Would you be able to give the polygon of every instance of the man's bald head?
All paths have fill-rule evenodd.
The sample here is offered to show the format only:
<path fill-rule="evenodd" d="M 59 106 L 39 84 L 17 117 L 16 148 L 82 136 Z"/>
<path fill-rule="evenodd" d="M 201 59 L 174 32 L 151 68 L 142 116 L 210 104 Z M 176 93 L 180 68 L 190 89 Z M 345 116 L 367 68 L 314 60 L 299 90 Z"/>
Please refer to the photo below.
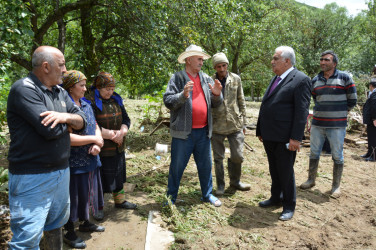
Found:
<path fill-rule="evenodd" d="M 38 78 L 46 87 L 50 88 L 59 84 L 62 83 L 62 77 L 66 70 L 65 63 L 65 59 L 63 53 L 58 49 L 54 47 L 48 46 L 39 46 L 34 52 L 32 58 L 32 71 Z"/>
<path fill-rule="evenodd" d="M 58 49 L 54 47 L 50 46 L 39 46 L 34 52 L 32 56 L 32 66 L 33 70 L 39 67 L 44 63 L 42 62 L 48 62 L 52 67 L 55 63 L 55 55 L 63 55 L 61 51 Z"/>

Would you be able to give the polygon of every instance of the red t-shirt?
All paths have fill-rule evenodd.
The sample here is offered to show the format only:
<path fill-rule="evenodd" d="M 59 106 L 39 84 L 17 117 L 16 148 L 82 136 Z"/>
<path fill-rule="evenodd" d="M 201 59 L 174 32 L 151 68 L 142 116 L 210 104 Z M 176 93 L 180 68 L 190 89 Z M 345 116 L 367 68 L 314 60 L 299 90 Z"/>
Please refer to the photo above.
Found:
<path fill-rule="evenodd" d="M 206 126 L 207 124 L 207 104 L 205 98 L 205 97 L 201 84 L 200 79 L 198 73 L 195 78 L 188 73 L 187 73 L 189 77 L 194 83 L 192 94 L 192 128 L 202 128 Z"/>

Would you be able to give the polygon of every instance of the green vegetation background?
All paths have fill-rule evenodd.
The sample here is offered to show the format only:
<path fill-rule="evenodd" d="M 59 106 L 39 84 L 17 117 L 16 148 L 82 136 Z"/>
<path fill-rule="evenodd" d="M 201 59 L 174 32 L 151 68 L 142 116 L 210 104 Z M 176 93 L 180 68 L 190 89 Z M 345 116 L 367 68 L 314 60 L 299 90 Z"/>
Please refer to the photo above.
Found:
<path fill-rule="evenodd" d="M 171 74 L 183 67 L 177 63 L 177 56 L 190 44 L 202 46 L 210 55 L 223 50 L 228 56 L 230 63 L 230 70 L 242 76 L 245 95 L 254 100 L 262 95 L 272 75 L 270 68 L 270 60 L 275 48 L 281 45 L 287 45 L 295 48 L 297 60 L 296 67 L 312 78 L 319 70 L 319 56 L 322 51 L 332 49 L 339 55 L 340 61 L 338 68 L 352 73 L 357 85 L 361 102 L 365 97 L 367 79 L 376 61 L 376 28 L 375 0 L 368 1 L 369 8 L 356 16 L 350 16 L 346 9 L 333 3 L 326 5 L 324 9 L 319 9 L 289 0 L 200 0 L 192 1 L 170 0 L 18 0 L 0 0 L 0 122 L 4 125 L 5 119 L 7 95 L 12 83 L 16 80 L 26 76 L 31 69 L 31 54 L 38 45 L 49 45 L 58 47 L 65 53 L 67 69 L 82 70 L 89 79 L 88 85 L 99 70 L 111 72 L 115 77 L 118 83 L 117 91 L 127 98 L 141 98 L 160 94 L 165 88 Z M 211 75 L 214 71 L 210 60 L 204 64 L 203 71 Z"/>

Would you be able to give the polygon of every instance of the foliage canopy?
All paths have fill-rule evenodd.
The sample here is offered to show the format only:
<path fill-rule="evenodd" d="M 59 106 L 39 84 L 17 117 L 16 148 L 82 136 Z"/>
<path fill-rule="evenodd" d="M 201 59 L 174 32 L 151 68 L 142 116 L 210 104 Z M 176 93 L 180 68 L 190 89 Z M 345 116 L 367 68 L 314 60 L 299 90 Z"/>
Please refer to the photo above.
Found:
<path fill-rule="evenodd" d="M 0 82 L 9 85 L 17 79 L 23 77 L 31 68 L 30 58 L 35 48 L 40 45 L 49 45 L 58 47 L 64 52 L 68 69 L 76 69 L 84 72 L 90 80 L 101 70 L 109 71 L 115 76 L 122 92 L 130 97 L 139 97 L 163 90 L 171 74 L 183 67 L 177 63 L 177 56 L 190 44 L 201 45 L 210 55 L 223 50 L 230 60 L 230 70 L 241 75 L 246 96 L 261 96 L 272 75 L 270 68 L 270 59 L 274 49 L 280 45 L 289 45 L 295 49 L 297 57 L 297 68 L 305 72 L 312 77 L 319 71 L 318 58 L 322 51 L 332 49 L 339 55 L 340 61 L 339 68 L 351 72 L 356 77 L 369 73 L 376 59 L 376 35 L 374 27 L 376 21 L 375 0 L 369 2 L 369 9 L 354 17 L 348 15 L 347 10 L 333 3 L 326 5 L 324 9 L 318 9 L 290 0 L 256 0 L 252 1 L 240 0 L 199 0 L 195 1 L 167 0 L 18 0 L 12 1 L 0 0 L 0 10 L 3 16 L 0 20 L 0 70 L 4 76 Z M 210 74 L 214 72 L 210 59 L 204 66 L 204 71 Z"/>

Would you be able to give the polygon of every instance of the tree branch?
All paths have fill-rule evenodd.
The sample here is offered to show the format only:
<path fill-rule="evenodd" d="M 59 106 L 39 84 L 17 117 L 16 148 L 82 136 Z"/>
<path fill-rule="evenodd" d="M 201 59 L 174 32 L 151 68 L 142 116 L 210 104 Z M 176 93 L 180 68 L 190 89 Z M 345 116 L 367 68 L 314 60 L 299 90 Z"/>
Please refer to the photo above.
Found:
<path fill-rule="evenodd" d="M 30 1 L 32 0 L 24 0 L 22 1 L 26 4 L 27 8 L 32 15 L 31 15 L 30 19 L 31 25 L 31 29 L 33 30 L 34 34 L 37 32 L 38 28 L 38 13 L 36 9 L 34 4 Z"/>
<path fill-rule="evenodd" d="M 10 56 L 10 60 L 18 64 L 23 67 L 29 71 L 31 71 L 32 67 L 31 66 L 31 62 L 23 58 L 18 54 L 17 54 Z"/>
<path fill-rule="evenodd" d="M 35 33 L 34 39 L 37 45 L 40 45 L 43 41 L 43 37 L 47 32 L 50 27 L 56 22 L 62 18 L 66 13 L 83 8 L 89 8 L 97 4 L 97 0 L 88 0 L 84 1 L 78 1 L 80 2 L 66 4 L 66 5 L 61 7 L 47 17 L 46 20 L 39 29 Z"/>

